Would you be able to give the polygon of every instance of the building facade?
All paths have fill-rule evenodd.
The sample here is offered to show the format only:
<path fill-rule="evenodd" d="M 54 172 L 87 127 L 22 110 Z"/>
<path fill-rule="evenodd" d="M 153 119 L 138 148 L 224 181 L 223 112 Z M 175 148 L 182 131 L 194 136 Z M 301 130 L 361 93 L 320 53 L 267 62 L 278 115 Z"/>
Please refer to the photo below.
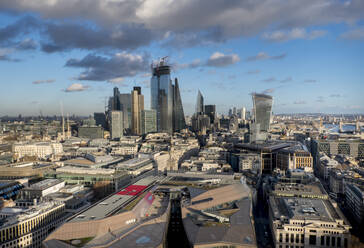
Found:
<path fill-rule="evenodd" d="M 180 95 L 179 87 L 177 79 L 175 79 L 175 83 L 173 86 L 170 77 L 170 66 L 166 64 L 165 59 L 163 59 L 157 63 L 152 65 L 151 92 L 151 109 L 156 111 L 157 129 L 158 132 L 162 132 L 171 133 L 174 131 L 178 131 L 185 128 L 185 121 L 183 109 L 182 102 Z"/>
<path fill-rule="evenodd" d="M 154 110 L 142 110 L 141 113 L 141 130 L 142 134 L 146 134 L 150 133 L 157 132 L 157 128 L 156 111 Z"/>
<path fill-rule="evenodd" d="M 47 236 L 51 232 L 57 227 L 63 223 L 65 219 L 65 204 L 56 202 L 46 202 L 35 206 L 34 206 L 23 211 L 19 214 L 6 218 L 4 222 L 0 226 L 0 247 L 8 248 L 29 247 L 41 247 L 42 242 Z"/>
<path fill-rule="evenodd" d="M 123 112 L 121 111 L 111 111 L 111 130 L 110 128 L 111 134 L 111 139 L 120 139 L 123 135 Z"/>
<path fill-rule="evenodd" d="M 141 93 L 141 87 L 134 87 L 134 88 L 131 95 L 132 95 L 132 133 L 138 135 L 142 134 L 141 127 L 141 111 L 145 110 L 144 109 L 144 97 Z"/>

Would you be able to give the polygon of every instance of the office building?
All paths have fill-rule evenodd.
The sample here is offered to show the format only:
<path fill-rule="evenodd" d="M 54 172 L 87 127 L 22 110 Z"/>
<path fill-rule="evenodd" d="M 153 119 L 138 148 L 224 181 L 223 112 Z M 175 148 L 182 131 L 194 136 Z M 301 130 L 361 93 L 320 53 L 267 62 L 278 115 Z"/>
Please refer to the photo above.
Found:
<path fill-rule="evenodd" d="M 24 207 L 33 205 L 35 200 L 38 201 L 43 201 L 44 197 L 45 197 L 50 194 L 57 192 L 62 188 L 65 186 L 65 182 L 61 180 L 57 179 L 46 179 L 31 185 L 20 190 L 18 200 L 17 198 L 16 204 L 17 206 Z"/>
<path fill-rule="evenodd" d="M 58 155 L 63 153 L 63 146 L 61 143 L 45 142 L 39 142 L 35 143 L 28 143 L 22 144 L 24 143 L 14 144 L 13 147 L 13 151 L 18 159 L 28 156 L 30 157 L 34 156 L 40 159 L 45 159 L 50 158 L 53 156 Z"/>
<path fill-rule="evenodd" d="M 96 113 L 95 111 L 94 115 L 94 119 L 96 124 L 96 126 L 100 126 L 105 129 L 107 128 L 106 116 L 105 113 Z"/>
<path fill-rule="evenodd" d="M 111 129 L 110 127 L 111 135 L 111 139 L 120 139 L 123 135 L 123 112 L 114 110 L 115 111 L 111 111 Z"/>
<path fill-rule="evenodd" d="M 23 247 L 41 247 L 42 242 L 50 232 L 51 232 L 63 223 L 66 217 L 65 214 L 65 204 L 63 203 L 53 201 L 51 202 L 45 202 L 29 208 L 5 208 L 0 211 L 0 215 L 7 214 L 6 218 L 0 222 L 0 247 L 12 248 Z"/>
<path fill-rule="evenodd" d="M 259 126 L 259 130 L 262 132 L 267 132 L 269 131 L 271 115 L 272 111 L 272 106 L 273 100 L 272 96 L 261 94 L 254 93 L 252 97 L 253 98 L 253 102 L 254 108 L 253 107 L 254 113 L 254 119 L 255 125 Z"/>
<path fill-rule="evenodd" d="M 356 185 L 352 183 L 346 183 L 345 186 L 345 199 L 346 207 L 357 224 L 363 224 L 364 220 L 364 186 L 362 186 Z"/>
<path fill-rule="evenodd" d="M 121 110 L 120 97 L 120 93 L 118 88 L 116 87 L 114 87 L 113 92 L 113 97 L 110 97 L 109 100 L 109 110 L 115 110 L 119 111 Z"/>
<path fill-rule="evenodd" d="M 204 99 L 199 89 L 197 97 L 196 106 L 195 114 L 203 114 L 204 112 Z"/>
<path fill-rule="evenodd" d="M 153 74 L 151 80 L 151 109 L 155 110 L 157 114 L 157 132 L 163 132 L 172 133 L 173 129 L 172 115 L 173 107 L 173 95 L 171 82 L 170 75 L 170 66 L 166 64 L 163 59 L 156 65 L 152 65 L 152 72 Z"/>
<path fill-rule="evenodd" d="M 156 110 L 142 110 L 141 113 L 141 130 L 142 134 L 146 134 L 150 133 L 157 132 Z"/>
<path fill-rule="evenodd" d="M 210 119 L 210 123 L 212 124 L 215 123 L 216 117 L 216 105 L 205 105 L 204 107 L 204 111 L 206 115 L 208 115 Z"/>
<path fill-rule="evenodd" d="M 132 120 L 131 113 L 131 102 L 132 102 L 131 98 L 131 94 L 127 93 L 122 93 L 119 95 L 119 99 L 121 107 L 121 111 L 123 111 L 123 127 L 124 129 L 128 129 L 131 128 L 131 118 Z"/>
<path fill-rule="evenodd" d="M 157 64 L 152 64 L 151 92 L 151 109 L 156 111 L 157 119 L 157 132 L 163 132 L 172 133 L 173 131 L 177 131 L 185 127 L 185 122 L 183 108 L 181 99 L 180 95 L 179 86 L 177 80 L 175 80 L 175 85 L 172 85 L 170 77 L 170 66 L 166 64 L 165 59 L 161 59 Z"/>
<path fill-rule="evenodd" d="M 246 120 L 246 109 L 244 106 L 241 110 L 240 116 L 242 120 Z"/>
<path fill-rule="evenodd" d="M 104 138 L 104 131 L 102 127 L 100 126 L 82 126 L 78 128 L 78 137 L 82 138 L 93 139 L 100 139 Z"/>
<path fill-rule="evenodd" d="M 251 135 L 250 141 L 253 142 L 266 141 L 268 138 L 268 133 L 270 126 L 272 107 L 273 98 L 270 95 L 260 94 L 255 93 L 252 95 L 253 103 L 254 121 L 250 127 L 250 131 Z"/>
<path fill-rule="evenodd" d="M 185 128 L 186 128 L 186 124 L 185 119 L 183 108 L 182 101 L 180 94 L 179 86 L 177 78 L 175 78 L 175 83 L 176 84 L 172 85 L 173 93 L 173 114 L 172 118 L 173 124 L 173 130 L 178 132 L 179 131 Z"/>
<path fill-rule="evenodd" d="M 346 221 L 340 210 L 331 203 L 330 200 L 318 199 L 311 199 L 296 197 L 285 197 L 269 196 L 269 219 L 273 237 L 274 247 L 278 248 L 283 247 L 343 247 L 345 248 L 350 247 L 350 239 L 351 235 L 349 231 L 351 227 Z"/>
<path fill-rule="evenodd" d="M 139 135 L 142 133 L 141 128 L 141 111 L 144 110 L 144 97 L 141 93 L 141 87 L 134 87 L 134 88 L 131 95 L 132 95 L 132 133 L 138 135 Z"/>

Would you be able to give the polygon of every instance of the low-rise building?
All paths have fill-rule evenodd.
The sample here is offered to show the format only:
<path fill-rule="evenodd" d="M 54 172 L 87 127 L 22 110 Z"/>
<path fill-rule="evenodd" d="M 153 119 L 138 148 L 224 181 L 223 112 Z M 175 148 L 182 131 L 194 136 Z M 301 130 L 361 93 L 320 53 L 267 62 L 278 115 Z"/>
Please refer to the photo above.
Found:
<path fill-rule="evenodd" d="M 339 209 L 332 204 L 329 200 L 317 199 L 311 199 L 295 197 L 283 197 L 269 196 L 269 220 L 272 232 L 274 245 L 276 248 L 289 247 L 350 247 L 350 239 L 351 235 L 349 231 L 351 227 L 347 222 Z"/>
<path fill-rule="evenodd" d="M 22 158 L 26 156 L 34 156 L 40 159 L 46 159 L 50 158 L 55 155 L 59 155 L 59 154 L 63 153 L 63 147 L 61 143 L 45 142 L 38 142 L 40 143 L 36 143 L 14 144 L 13 147 L 13 151 L 18 159 Z"/>

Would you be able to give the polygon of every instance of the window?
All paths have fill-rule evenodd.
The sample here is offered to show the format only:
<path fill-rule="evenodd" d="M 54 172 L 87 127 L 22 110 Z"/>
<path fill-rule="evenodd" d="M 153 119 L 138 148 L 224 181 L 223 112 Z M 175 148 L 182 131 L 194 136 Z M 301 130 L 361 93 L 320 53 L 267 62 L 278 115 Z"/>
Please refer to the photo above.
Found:
<path fill-rule="evenodd" d="M 337 247 L 341 247 L 341 237 L 337 237 Z"/>
<path fill-rule="evenodd" d="M 324 240 L 325 236 L 321 236 L 321 246 L 324 246 Z"/>
<path fill-rule="evenodd" d="M 330 246 L 330 237 L 328 236 L 326 236 L 326 246 Z"/>
<path fill-rule="evenodd" d="M 293 243 L 294 241 L 294 234 L 291 234 L 290 242 Z"/>
<path fill-rule="evenodd" d="M 279 235 L 279 242 L 282 242 L 283 238 L 283 236 L 281 232 Z"/>
<path fill-rule="evenodd" d="M 336 242 L 334 241 L 336 241 L 336 237 L 332 237 L 332 246 L 334 247 Z"/>
<path fill-rule="evenodd" d="M 304 234 L 301 234 L 301 242 L 303 245 L 304 241 Z"/>
<path fill-rule="evenodd" d="M 309 238 L 309 244 L 312 245 L 316 245 L 316 235 L 310 235 Z"/>
<path fill-rule="evenodd" d="M 285 242 L 288 243 L 289 241 L 289 234 L 287 232 L 286 235 Z"/>

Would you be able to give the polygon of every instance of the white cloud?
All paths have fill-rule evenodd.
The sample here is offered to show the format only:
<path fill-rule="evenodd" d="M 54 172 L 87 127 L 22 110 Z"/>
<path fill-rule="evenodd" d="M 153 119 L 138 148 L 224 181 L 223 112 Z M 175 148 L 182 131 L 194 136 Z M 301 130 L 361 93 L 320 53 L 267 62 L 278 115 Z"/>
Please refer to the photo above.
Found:
<path fill-rule="evenodd" d="M 269 41 L 278 42 L 282 42 L 292 40 L 300 39 L 311 40 L 324 36 L 327 32 L 324 30 L 318 30 L 308 31 L 307 32 L 305 28 L 294 28 L 288 31 L 284 31 L 280 30 L 272 32 L 265 32 L 262 36 L 262 38 Z"/>
<path fill-rule="evenodd" d="M 353 29 L 346 32 L 340 35 L 341 38 L 349 40 L 364 40 L 364 27 L 358 27 L 360 28 Z"/>
<path fill-rule="evenodd" d="M 78 83 L 74 83 L 72 84 L 65 89 L 63 90 L 66 92 L 77 92 L 84 91 L 90 88 L 89 86 Z"/>
<path fill-rule="evenodd" d="M 206 64 L 207 66 L 218 67 L 222 67 L 234 64 L 240 61 L 240 57 L 236 54 L 232 54 L 226 55 L 222 53 L 218 52 L 216 52 L 211 55 Z"/>

